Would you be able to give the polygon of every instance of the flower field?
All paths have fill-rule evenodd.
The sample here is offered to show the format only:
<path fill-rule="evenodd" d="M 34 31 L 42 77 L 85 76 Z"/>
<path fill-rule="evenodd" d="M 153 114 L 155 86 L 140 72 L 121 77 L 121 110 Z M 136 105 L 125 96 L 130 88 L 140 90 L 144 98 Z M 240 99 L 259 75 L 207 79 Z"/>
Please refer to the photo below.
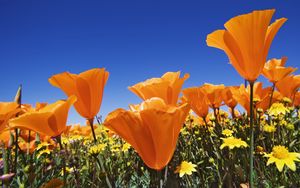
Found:
<path fill-rule="evenodd" d="M 300 75 L 294 74 L 298 67 L 289 67 L 287 57 L 269 59 L 268 54 L 272 41 L 287 19 L 282 17 L 271 23 L 275 9 L 255 11 L 234 17 L 224 24 L 225 29 L 214 31 L 207 35 L 206 45 L 225 51 L 231 64 L 245 81 L 237 86 L 216 85 L 209 83 L 198 86 L 186 88 L 183 85 L 187 79 L 193 79 L 193 75 L 186 74 L 182 75 L 180 71 L 176 72 L 167 72 L 159 78 L 150 78 L 127 88 L 143 101 L 139 104 L 132 104 L 128 101 L 129 109 L 118 108 L 111 112 L 103 120 L 99 114 L 106 83 L 109 78 L 109 72 L 104 68 L 95 68 L 76 74 L 66 72 L 55 74 L 48 80 L 51 85 L 61 90 L 66 96 L 66 100 L 59 100 L 50 104 L 37 102 L 34 106 L 22 102 L 22 85 L 18 90 L 13 101 L 0 102 L 0 133 L 1 149 L 0 174 L 2 187 L 45 187 L 168 187 L 268 187 L 300 187 L 300 91 Z M 86 125 L 67 125 L 68 113 L 72 105 L 81 117 L 86 120 Z M 265 77 L 268 83 L 258 82 L 259 75 Z"/>

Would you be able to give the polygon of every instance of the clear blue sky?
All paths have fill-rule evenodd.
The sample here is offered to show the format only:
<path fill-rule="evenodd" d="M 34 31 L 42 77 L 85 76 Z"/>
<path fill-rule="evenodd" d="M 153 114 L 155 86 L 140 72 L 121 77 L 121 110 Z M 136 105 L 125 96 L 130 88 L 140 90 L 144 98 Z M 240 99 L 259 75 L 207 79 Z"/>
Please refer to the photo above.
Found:
<path fill-rule="evenodd" d="M 140 99 L 129 91 L 127 87 L 151 77 L 158 77 L 168 71 L 180 71 L 192 75 L 183 87 L 198 86 L 206 82 L 215 84 L 236 85 L 244 82 L 229 63 L 226 55 L 218 49 L 207 47 L 205 40 L 207 34 L 217 29 L 223 29 L 223 24 L 232 17 L 258 9 L 276 8 L 276 12 L 273 18 L 287 17 L 289 19 L 276 36 L 269 54 L 270 58 L 285 56 L 289 58 L 287 65 L 299 68 L 300 20 L 299 4 L 295 1 L 273 0 L 220 0 L 198 1 L 183 0 L 179 1 L 143 0 L 109 0 L 105 1 L 97 0 L 73 1 L 59 0 L 0 0 L 0 97 L 0 101 L 8 101 L 13 98 L 19 84 L 23 83 L 23 102 L 34 104 L 38 102 L 52 102 L 65 97 L 62 91 L 50 85 L 47 80 L 51 75 L 65 71 L 77 73 L 96 67 L 104 67 L 110 72 L 110 76 L 105 91 L 100 114 L 105 116 L 109 112 L 119 107 L 127 108 L 129 103 L 140 103 Z M 85 122 L 72 108 L 69 118 L 69 123 Z"/>

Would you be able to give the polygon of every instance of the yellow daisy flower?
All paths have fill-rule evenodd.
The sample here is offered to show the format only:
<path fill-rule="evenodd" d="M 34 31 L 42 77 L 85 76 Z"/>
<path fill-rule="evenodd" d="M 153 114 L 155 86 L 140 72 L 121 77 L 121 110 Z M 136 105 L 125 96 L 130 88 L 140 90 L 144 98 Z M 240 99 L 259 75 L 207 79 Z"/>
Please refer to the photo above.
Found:
<path fill-rule="evenodd" d="M 272 104 L 272 105 L 269 110 L 269 115 L 276 116 L 280 115 L 284 115 L 288 112 L 289 112 L 288 108 L 285 107 L 284 104 L 280 103 L 276 103 Z"/>
<path fill-rule="evenodd" d="M 290 123 L 289 123 L 285 125 L 286 128 L 290 130 L 294 130 L 295 129 L 294 124 Z"/>
<path fill-rule="evenodd" d="M 282 100 L 282 102 L 288 104 L 292 103 L 292 100 L 286 97 L 285 96 Z"/>
<path fill-rule="evenodd" d="M 48 155 L 51 153 L 51 149 L 50 151 L 47 147 L 47 149 L 42 150 L 37 154 L 37 158 L 41 158 L 39 157 L 45 154 L 49 154 Z"/>
<path fill-rule="evenodd" d="M 238 148 L 242 147 L 246 147 L 248 146 L 246 142 L 241 140 L 240 138 L 236 138 L 231 136 L 231 137 L 224 138 L 220 138 L 223 140 L 223 144 L 220 147 L 220 149 L 223 149 L 225 147 L 229 147 L 229 149 L 232 149 L 236 147 Z"/>
<path fill-rule="evenodd" d="M 273 125 L 264 125 L 263 128 L 264 131 L 270 133 L 275 132 L 276 131 L 276 127 Z"/>
<path fill-rule="evenodd" d="M 232 134 L 234 131 L 227 129 L 226 129 L 222 131 L 222 135 L 223 135 L 227 137 L 233 136 L 232 135 Z"/>
<path fill-rule="evenodd" d="M 268 161 L 267 162 L 267 166 L 273 163 L 275 163 L 277 168 L 280 172 L 282 172 L 284 165 L 285 165 L 293 171 L 297 170 L 296 169 L 296 166 L 294 161 L 300 162 L 300 153 L 293 152 L 289 152 L 287 148 L 283 146 L 279 145 L 278 146 L 274 146 L 271 153 L 269 154 L 265 154 L 265 157 L 269 157 Z"/>
<path fill-rule="evenodd" d="M 194 172 L 196 172 L 196 168 L 195 170 L 196 165 L 190 162 L 184 161 L 183 160 L 179 166 L 178 165 L 175 171 L 175 173 L 179 173 L 179 176 L 182 177 L 186 174 L 189 175 L 190 175 Z"/>
<path fill-rule="evenodd" d="M 101 152 L 104 151 L 107 145 L 108 144 L 103 143 L 105 144 L 101 144 L 95 145 L 90 147 L 88 152 L 89 152 L 90 155 L 97 155 Z"/>
<path fill-rule="evenodd" d="M 129 143 L 125 143 L 125 145 L 124 143 L 121 150 L 124 152 L 126 152 L 130 149 L 131 145 Z"/>
<path fill-rule="evenodd" d="M 38 145 L 35 149 L 35 150 L 39 150 L 44 147 L 47 148 L 49 147 L 47 146 L 51 145 L 47 142 L 42 142 L 39 144 Z"/>
<path fill-rule="evenodd" d="M 75 170 L 73 167 L 69 168 L 70 167 L 66 167 L 66 173 L 73 173 Z M 64 176 L 64 173 L 63 168 L 60 173 L 61 176 Z"/>

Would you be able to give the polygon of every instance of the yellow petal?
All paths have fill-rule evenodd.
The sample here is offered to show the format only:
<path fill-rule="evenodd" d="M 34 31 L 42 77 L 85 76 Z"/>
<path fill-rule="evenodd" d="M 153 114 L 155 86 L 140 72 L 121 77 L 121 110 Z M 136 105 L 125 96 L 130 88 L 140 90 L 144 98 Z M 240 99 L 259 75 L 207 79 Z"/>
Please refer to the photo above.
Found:
<path fill-rule="evenodd" d="M 276 164 L 277 169 L 281 172 L 282 172 L 284 165 L 285 164 L 284 161 L 280 160 L 277 160 L 275 164 Z"/>

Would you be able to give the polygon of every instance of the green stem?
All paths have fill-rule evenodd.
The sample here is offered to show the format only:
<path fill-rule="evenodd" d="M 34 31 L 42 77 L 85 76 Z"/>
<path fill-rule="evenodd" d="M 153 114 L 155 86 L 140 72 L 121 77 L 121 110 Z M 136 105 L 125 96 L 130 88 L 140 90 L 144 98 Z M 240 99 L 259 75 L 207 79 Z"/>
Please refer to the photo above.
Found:
<path fill-rule="evenodd" d="M 234 109 L 235 111 L 234 107 L 232 108 L 231 109 L 231 113 L 233 121 L 235 118 L 235 114 Z"/>
<path fill-rule="evenodd" d="M 14 164 L 15 170 L 14 170 L 17 175 L 17 167 L 18 153 L 18 147 L 19 149 L 18 142 L 18 129 L 15 129 L 16 140 L 15 141 L 15 159 Z"/>
<path fill-rule="evenodd" d="M 272 89 L 269 102 L 268 108 L 270 108 L 272 104 L 272 100 L 275 88 L 275 82 L 274 84 L 273 82 Z"/>
<path fill-rule="evenodd" d="M 97 144 L 97 139 L 95 133 L 93 125 L 94 125 L 94 118 L 90 119 L 88 119 L 89 123 L 91 127 L 92 132 L 95 144 L 96 142 Z"/>
<path fill-rule="evenodd" d="M 66 185 L 66 166 L 65 159 L 66 158 L 62 157 L 63 163 L 63 175 L 64 185 Z M 61 136 L 60 135 L 56 137 L 57 142 L 59 143 L 60 149 L 62 152 L 63 150 L 63 146 L 61 142 Z"/>
<path fill-rule="evenodd" d="M 110 188 L 112 188 L 112 186 L 109 179 L 104 166 L 103 163 L 101 156 L 100 159 L 96 157 L 96 160 L 99 164 L 102 169 L 103 172 L 105 173 L 107 186 Z M 94 125 L 94 118 L 90 119 L 88 119 L 89 123 L 91 127 L 92 132 L 95 144 L 97 143 L 97 139 L 95 133 L 93 125 Z"/>
<path fill-rule="evenodd" d="M 254 151 L 254 124 L 253 126 L 254 122 L 253 105 L 253 90 L 254 82 L 250 82 L 249 80 L 250 88 L 250 188 L 254 188 L 254 163 L 253 165 L 254 157 L 253 153 Z"/>
<path fill-rule="evenodd" d="M 3 174 L 7 174 L 8 172 L 8 163 L 6 151 L 4 142 L 3 144 L 2 142 L 2 155 L 4 164 L 3 169 Z"/>
<path fill-rule="evenodd" d="M 28 148 L 27 146 L 27 155 L 31 154 L 29 153 L 30 147 L 29 149 L 30 145 L 31 139 L 30 140 L 31 133 L 30 129 L 28 132 L 28 138 L 27 142 L 29 146 Z"/>
<path fill-rule="evenodd" d="M 109 179 L 104 166 L 102 161 L 101 156 L 99 159 L 96 155 L 95 157 L 96 161 L 104 174 L 105 174 L 106 183 L 109 188 L 112 188 L 112 186 Z"/>
<path fill-rule="evenodd" d="M 214 107 L 213 110 L 215 118 L 216 124 L 219 125 L 219 123 L 217 113 L 217 108 Z"/>

